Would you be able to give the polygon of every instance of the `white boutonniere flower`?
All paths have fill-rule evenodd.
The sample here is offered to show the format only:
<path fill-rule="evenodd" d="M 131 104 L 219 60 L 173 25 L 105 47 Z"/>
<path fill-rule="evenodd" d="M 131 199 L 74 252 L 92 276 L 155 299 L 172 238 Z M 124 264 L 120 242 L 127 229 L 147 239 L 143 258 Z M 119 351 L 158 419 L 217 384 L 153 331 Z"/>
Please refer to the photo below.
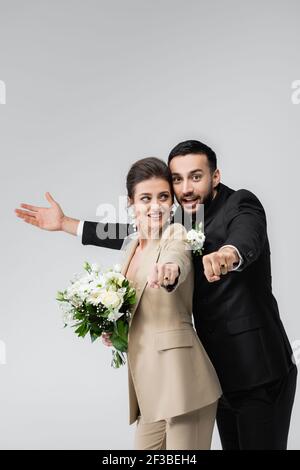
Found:
<path fill-rule="evenodd" d="M 187 240 L 193 252 L 193 254 L 198 255 L 202 255 L 203 248 L 205 240 L 205 237 L 203 229 L 203 223 L 201 222 L 197 225 L 196 223 L 195 227 L 187 232 Z"/>

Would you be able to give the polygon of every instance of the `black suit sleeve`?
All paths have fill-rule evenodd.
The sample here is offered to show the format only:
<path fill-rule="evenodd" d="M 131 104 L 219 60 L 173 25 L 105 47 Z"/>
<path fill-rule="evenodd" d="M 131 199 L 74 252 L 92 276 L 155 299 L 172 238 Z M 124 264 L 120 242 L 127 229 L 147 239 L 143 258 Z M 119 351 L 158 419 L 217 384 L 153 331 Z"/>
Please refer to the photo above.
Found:
<path fill-rule="evenodd" d="M 101 247 L 119 250 L 121 249 L 123 242 L 127 235 L 131 232 L 130 229 L 131 226 L 127 224 L 113 223 L 106 223 L 106 224 L 88 221 L 85 221 L 83 225 L 82 244 L 85 245 L 93 245 Z"/>
<path fill-rule="evenodd" d="M 243 259 L 243 263 L 239 269 L 241 271 L 258 259 L 264 247 L 267 240 L 266 217 L 264 209 L 257 197 L 249 191 L 245 190 L 238 190 L 229 198 L 227 204 L 224 215 L 224 220 L 227 232 L 227 238 L 223 245 L 233 245 L 238 249 Z"/>

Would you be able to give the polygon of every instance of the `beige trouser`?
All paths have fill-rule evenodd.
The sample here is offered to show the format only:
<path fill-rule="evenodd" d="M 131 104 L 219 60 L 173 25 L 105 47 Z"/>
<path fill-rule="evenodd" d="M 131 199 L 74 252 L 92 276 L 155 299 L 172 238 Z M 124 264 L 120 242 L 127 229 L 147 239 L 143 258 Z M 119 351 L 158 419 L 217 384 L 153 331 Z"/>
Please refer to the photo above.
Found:
<path fill-rule="evenodd" d="M 134 450 L 156 450 L 160 449 L 171 450 L 209 450 L 210 448 L 218 401 L 210 405 L 185 414 L 168 419 L 150 423 L 145 423 L 141 415 L 138 416 L 134 441 Z"/>

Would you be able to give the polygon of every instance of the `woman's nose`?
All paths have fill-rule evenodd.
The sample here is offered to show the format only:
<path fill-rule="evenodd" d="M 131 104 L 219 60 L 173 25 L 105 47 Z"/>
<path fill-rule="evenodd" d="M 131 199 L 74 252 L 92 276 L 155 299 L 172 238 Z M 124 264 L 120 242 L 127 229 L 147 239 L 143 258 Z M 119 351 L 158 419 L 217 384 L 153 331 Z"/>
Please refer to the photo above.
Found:
<path fill-rule="evenodd" d="M 157 202 L 153 203 L 152 203 L 150 207 L 151 209 L 151 211 L 159 211 L 161 207 L 161 205 Z"/>

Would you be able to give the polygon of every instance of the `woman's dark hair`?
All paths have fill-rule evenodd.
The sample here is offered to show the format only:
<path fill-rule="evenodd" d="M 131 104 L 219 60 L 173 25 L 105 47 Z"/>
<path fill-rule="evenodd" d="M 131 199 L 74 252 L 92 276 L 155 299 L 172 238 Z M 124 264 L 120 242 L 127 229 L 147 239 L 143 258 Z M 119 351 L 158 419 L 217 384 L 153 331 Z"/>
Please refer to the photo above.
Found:
<path fill-rule="evenodd" d="M 217 166 L 217 158 L 215 153 L 210 147 L 203 143 L 199 141 L 195 140 L 187 140 L 176 145 L 171 151 L 168 158 L 168 165 L 174 157 L 179 156 L 184 156 L 190 154 L 199 154 L 206 155 L 211 172 L 212 174 L 216 170 Z"/>
<path fill-rule="evenodd" d="M 148 157 L 139 160 L 133 163 L 127 175 L 127 179 L 126 184 L 128 197 L 133 200 L 136 185 L 141 182 L 153 178 L 161 178 L 169 183 L 172 200 L 173 200 L 174 196 L 171 173 L 166 163 L 162 160 L 158 158 L 154 157 Z"/>

